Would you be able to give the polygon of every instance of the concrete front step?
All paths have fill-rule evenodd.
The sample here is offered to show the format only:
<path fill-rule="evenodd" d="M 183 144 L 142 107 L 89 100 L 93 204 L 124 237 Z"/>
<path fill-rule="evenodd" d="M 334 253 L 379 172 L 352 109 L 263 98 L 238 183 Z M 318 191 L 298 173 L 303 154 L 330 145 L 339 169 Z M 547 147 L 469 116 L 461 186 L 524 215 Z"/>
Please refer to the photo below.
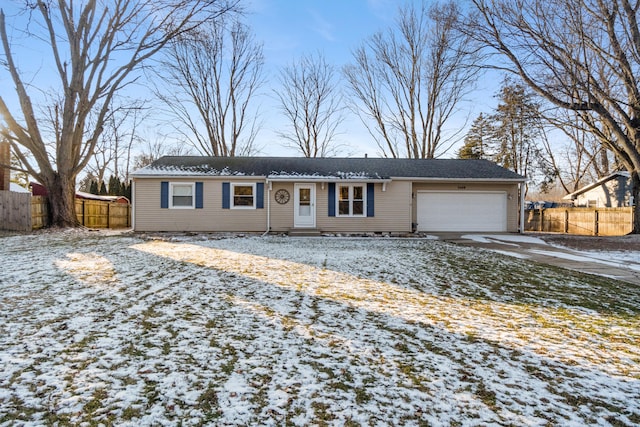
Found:
<path fill-rule="evenodd" d="M 290 229 L 288 233 L 289 236 L 296 236 L 314 237 L 312 236 L 320 237 L 322 234 L 321 230 L 317 229 L 297 228 L 299 229 Z"/>

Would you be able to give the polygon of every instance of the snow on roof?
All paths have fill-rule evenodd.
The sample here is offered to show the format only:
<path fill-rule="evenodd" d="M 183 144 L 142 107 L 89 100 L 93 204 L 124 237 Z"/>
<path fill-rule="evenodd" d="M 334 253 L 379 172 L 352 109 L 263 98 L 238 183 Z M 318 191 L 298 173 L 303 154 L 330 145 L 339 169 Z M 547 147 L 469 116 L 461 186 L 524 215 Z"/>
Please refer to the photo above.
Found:
<path fill-rule="evenodd" d="M 311 174 L 299 173 L 295 173 L 283 171 L 278 172 L 273 171 L 268 174 L 267 178 L 277 180 L 300 179 L 337 179 L 384 179 L 376 174 L 372 176 L 363 171 L 359 172 L 346 172 L 338 171 L 333 174 L 323 174 L 315 173 Z"/>
<path fill-rule="evenodd" d="M 125 196 L 103 195 L 98 195 L 90 193 L 80 191 L 76 191 L 76 197 L 78 198 L 94 200 L 109 201 L 111 202 L 121 200 L 129 200 Z"/>
<path fill-rule="evenodd" d="M 293 157 L 238 157 L 166 156 L 133 173 L 132 177 L 186 176 L 257 176 L 275 179 L 347 179 L 386 180 L 392 177 L 399 178 L 488 180 L 524 182 L 524 177 L 487 160 L 435 159 L 360 158 L 315 158 Z"/>
<path fill-rule="evenodd" d="M 165 176 L 169 175 L 182 176 L 242 176 L 246 174 L 240 172 L 231 170 L 227 167 L 220 169 L 214 168 L 207 164 L 195 165 L 172 165 L 156 164 L 154 163 L 136 171 L 133 175 L 138 176 Z"/>

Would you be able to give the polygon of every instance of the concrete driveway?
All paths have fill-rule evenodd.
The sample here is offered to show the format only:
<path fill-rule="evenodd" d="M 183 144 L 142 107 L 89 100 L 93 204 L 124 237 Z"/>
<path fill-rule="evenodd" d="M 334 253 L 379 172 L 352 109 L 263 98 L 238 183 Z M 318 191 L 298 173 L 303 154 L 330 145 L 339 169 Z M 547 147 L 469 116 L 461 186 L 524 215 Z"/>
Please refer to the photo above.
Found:
<path fill-rule="evenodd" d="M 640 252 L 627 253 L 623 259 L 616 252 L 594 251 L 578 251 L 564 247 L 551 245 L 538 237 L 519 234 L 446 233 L 436 234 L 439 240 L 455 244 L 479 247 L 511 256 L 591 274 L 608 277 L 638 285 L 640 285 Z"/>

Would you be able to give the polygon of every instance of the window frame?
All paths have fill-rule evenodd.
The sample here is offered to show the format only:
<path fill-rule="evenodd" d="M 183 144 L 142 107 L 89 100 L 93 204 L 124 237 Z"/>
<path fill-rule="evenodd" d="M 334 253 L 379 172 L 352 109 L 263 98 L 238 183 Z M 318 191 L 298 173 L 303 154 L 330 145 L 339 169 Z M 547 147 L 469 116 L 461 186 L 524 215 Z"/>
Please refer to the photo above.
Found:
<path fill-rule="evenodd" d="M 336 185 L 335 217 L 349 217 L 360 218 L 367 217 L 367 183 L 352 183 L 348 184 L 338 183 Z M 344 202 L 346 200 L 348 202 L 349 212 L 348 214 L 340 214 L 340 201 Z M 354 214 L 353 206 L 355 201 L 362 201 L 362 214 Z M 354 187 L 360 187 L 362 190 L 362 199 L 354 199 Z M 341 199 L 341 190 L 344 186 L 348 188 L 348 199 Z"/>
<path fill-rule="evenodd" d="M 169 182 L 168 201 L 168 209 L 196 209 L 196 182 Z M 188 187 L 188 185 L 191 189 L 191 205 L 174 205 L 174 187 Z"/>
<path fill-rule="evenodd" d="M 229 197 L 230 197 L 229 205 L 230 209 L 256 209 L 257 189 L 257 185 L 255 182 L 251 183 L 235 182 L 231 182 L 230 185 Z M 235 205 L 235 187 L 252 187 L 252 205 Z"/>

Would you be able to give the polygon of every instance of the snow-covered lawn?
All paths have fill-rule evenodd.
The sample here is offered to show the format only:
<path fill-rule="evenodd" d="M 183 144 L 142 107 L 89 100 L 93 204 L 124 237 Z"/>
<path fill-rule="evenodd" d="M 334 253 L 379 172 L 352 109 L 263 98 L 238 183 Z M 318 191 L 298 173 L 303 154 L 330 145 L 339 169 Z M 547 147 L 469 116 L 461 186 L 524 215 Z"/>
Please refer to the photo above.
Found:
<path fill-rule="evenodd" d="M 160 239 L 86 232 L 59 232 L 0 238 L 0 425 L 256 425 L 575 425 L 640 425 L 640 289 L 628 284 L 543 266 L 492 252 L 425 239 L 175 236 Z"/>

